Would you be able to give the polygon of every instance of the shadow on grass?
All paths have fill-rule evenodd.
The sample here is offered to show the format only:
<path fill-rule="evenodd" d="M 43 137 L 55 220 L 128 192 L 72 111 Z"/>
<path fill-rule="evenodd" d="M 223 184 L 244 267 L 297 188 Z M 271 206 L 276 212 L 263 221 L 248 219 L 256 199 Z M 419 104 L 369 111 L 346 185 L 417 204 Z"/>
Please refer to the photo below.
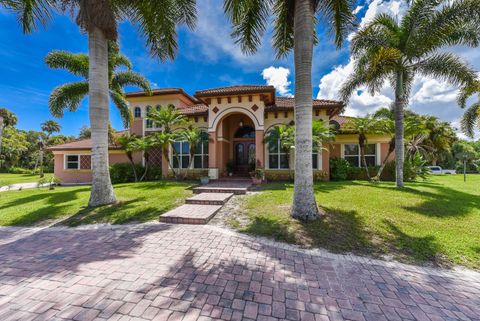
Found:
<path fill-rule="evenodd" d="M 371 188 L 376 188 L 385 189 L 401 193 L 410 194 L 425 199 L 421 204 L 401 207 L 411 212 L 438 218 L 456 216 L 462 216 L 467 215 L 472 212 L 472 210 L 480 208 L 480 195 L 471 194 L 454 189 L 441 184 L 426 181 L 424 182 L 419 182 L 407 183 L 411 186 L 400 189 L 395 188 L 397 187 L 380 184 L 371 184 Z M 429 191 L 424 189 L 420 190 L 417 188 L 427 188 L 434 191 Z"/>

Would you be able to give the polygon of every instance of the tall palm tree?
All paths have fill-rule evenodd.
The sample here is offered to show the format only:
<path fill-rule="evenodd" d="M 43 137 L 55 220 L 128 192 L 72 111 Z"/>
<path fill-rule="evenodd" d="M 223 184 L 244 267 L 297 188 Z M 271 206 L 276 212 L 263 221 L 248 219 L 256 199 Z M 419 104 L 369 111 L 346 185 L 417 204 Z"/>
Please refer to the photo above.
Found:
<path fill-rule="evenodd" d="M 472 83 L 462 88 L 458 97 L 458 103 L 462 108 L 466 108 L 466 102 L 468 98 L 474 95 L 477 95 L 477 101 L 473 103 L 470 107 L 468 107 L 462 118 L 461 123 L 461 128 L 464 133 L 473 139 L 475 127 L 480 130 L 480 80 L 478 79 Z"/>
<path fill-rule="evenodd" d="M 367 178 L 370 182 L 371 179 L 368 166 L 365 155 L 365 149 L 368 142 L 367 135 L 374 134 L 379 132 L 379 123 L 376 119 L 371 117 L 367 115 L 367 117 L 363 118 L 350 118 L 348 122 L 345 124 L 343 129 L 346 131 L 350 131 L 355 132 L 358 136 L 358 142 L 360 150 L 360 155 L 363 168 L 364 167 Z"/>
<path fill-rule="evenodd" d="M 273 15 L 274 31 L 272 44 L 276 51 L 278 57 L 286 56 L 293 48 L 295 65 L 295 122 L 296 126 L 295 145 L 295 178 L 293 204 L 291 212 L 292 216 L 304 220 L 312 220 L 318 217 L 318 208 L 315 200 L 313 188 L 312 149 L 312 59 L 313 47 L 318 40 L 316 32 L 316 24 L 320 22 L 325 23 L 326 27 L 335 38 L 335 44 L 340 47 L 354 20 L 353 9 L 354 2 L 349 0 L 224 0 L 224 8 L 225 12 L 232 22 L 234 30 L 232 35 L 240 45 L 242 50 L 247 53 L 254 53 L 260 44 L 263 35 Z"/>
<path fill-rule="evenodd" d="M 273 127 L 268 130 L 265 135 L 264 140 L 265 143 L 270 146 L 276 146 L 279 144 L 280 151 L 285 154 L 288 166 L 290 180 L 292 177 L 291 152 L 295 145 L 295 127 L 292 125 L 282 124 Z"/>
<path fill-rule="evenodd" d="M 16 115 L 12 112 L 5 108 L 0 108 L 0 169 L 3 165 L 2 149 L 3 135 L 4 129 L 8 126 L 15 126 L 17 123 L 17 119 Z"/>
<path fill-rule="evenodd" d="M 4 6 L 17 14 L 20 25 L 25 33 L 29 33 L 37 29 L 38 23 L 46 25 L 53 16 L 52 11 L 71 12 L 77 12 L 76 21 L 80 28 L 88 34 L 89 56 L 89 101 L 90 121 L 92 133 L 92 164 L 93 172 L 92 185 L 89 206 L 95 206 L 114 203 L 116 199 L 109 175 L 108 148 L 109 93 L 108 40 L 118 40 L 118 23 L 127 19 L 137 26 L 146 43 L 150 49 L 150 53 L 162 60 L 173 59 L 178 48 L 177 39 L 177 26 L 183 24 L 193 29 L 196 21 L 196 0 L 135 0 L 129 1 L 119 0 L 9 0 L 0 2 Z"/>
<path fill-rule="evenodd" d="M 177 138 L 181 141 L 188 143 L 189 149 L 189 163 L 184 175 L 184 179 L 186 179 L 188 175 L 188 171 L 192 166 L 194 162 L 195 152 L 198 147 L 205 143 L 208 143 L 208 134 L 195 127 L 189 126 L 188 128 L 181 130 Z"/>
<path fill-rule="evenodd" d="M 131 164 L 135 182 L 139 181 L 138 180 L 138 177 L 135 164 L 133 158 L 133 153 L 138 150 L 137 149 L 137 143 L 136 145 L 138 138 L 134 135 L 129 134 L 131 133 L 127 133 L 123 135 L 115 135 L 115 142 L 125 153 L 128 159 Z"/>
<path fill-rule="evenodd" d="M 50 95 L 49 106 L 51 113 L 56 117 L 62 117 L 65 109 L 72 112 L 76 111 L 80 104 L 89 92 L 88 74 L 89 70 L 89 57 L 85 54 L 75 54 L 63 51 L 52 51 L 46 56 L 45 61 L 50 68 L 60 69 L 64 69 L 77 76 L 81 76 L 85 80 L 65 84 L 55 88 Z M 143 75 L 132 71 L 132 65 L 129 59 L 120 53 L 119 47 L 117 43 L 113 41 L 108 41 L 108 69 L 109 95 L 111 100 L 119 110 L 125 128 L 129 127 L 132 116 L 130 110 L 123 88 L 127 86 L 135 86 L 144 90 L 147 94 L 151 93 L 149 82 Z"/>
<path fill-rule="evenodd" d="M 43 163 L 45 147 L 48 145 L 52 134 L 56 132 L 60 132 L 61 130 L 61 125 L 56 122 L 57 121 L 52 120 L 48 120 L 44 122 L 43 122 L 40 127 L 45 137 L 40 136 L 39 139 L 38 143 L 39 151 L 39 156 L 38 161 L 40 169 L 40 177 L 44 177 L 44 172 Z"/>
<path fill-rule="evenodd" d="M 379 91 L 388 79 L 395 91 L 395 105 L 394 103 L 396 138 L 396 187 L 404 187 L 403 173 L 404 153 L 404 108 L 408 105 L 410 90 L 415 76 L 420 74 L 446 80 L 455 85 L 462 85 L 473 81 L 475 74 L 473 70 L 455 54 L 442 51 L 446 46 L 459 45 L 478 46 L 480 39 L 480 30 L 478 26 L 480 15 L 478 8 L 480 4 L 480 0 L 460 0 L 453 2 L 446 0 L 415 0 L 400 22 L 395 17 L 387 14 L 379 14 L 356 33 L 351 42 L 351 53 L 355 61 L 354 71 L 342 87 L 341 92 L 342 99 L 347 102 L 358 87 L 366 85 L 370 92 L 374 93 Z"/>

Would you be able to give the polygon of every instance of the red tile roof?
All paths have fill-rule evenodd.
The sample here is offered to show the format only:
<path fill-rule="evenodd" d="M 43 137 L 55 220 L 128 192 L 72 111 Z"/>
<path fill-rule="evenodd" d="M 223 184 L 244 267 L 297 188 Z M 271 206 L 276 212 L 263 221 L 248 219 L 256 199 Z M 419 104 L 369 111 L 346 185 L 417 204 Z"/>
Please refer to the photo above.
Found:
<path fill-rule="evenodd" d="M 53 151 L 58 151 L 79 150 L 91 150 L 92 146 L 92 143 L 90 138 L 86 139 L 82 139 L 63 144 L 55 145 L 49 147 L 46 149 Z M 121 130 L 123 131 L 118 131 L 117 130 L 116 135 L 124 135 L 130 131 L 126 130 Z M 109 149 L 120 149 L 117 145 L 109 144 Z"/>
<path fill-rule="evenodd" d="M 198 102 L 195 98 L 191 96 L 187 93 L 181 88 L 161 88 L 157 89 L 152 89 L 152 96 L 162 95 L 177 94 L 183 95 L 193 102 Z M 143 91 L 135 91 L 137 92 L 132 92 L 126 93 L 126 97 L 128 98 L 137 97 L 144 97 L 149 96 Z"/>
<path fill-rule="evenodd" d="M 188 106 L 181 108 L 178 109 L 180 112 L 186 115 L 204 115 L 208 114 L 208 106 L 204 104 L 197 104 L 189 106 Z"/>
<path fill-rule="evenodd" d="M 294 109 L 294 97 L 276 97 L 275 103 L 274 105 L 266 106 L 265 111 L 286 111 Z M 313 99 L 313 109 L 322 108 L 343 108 L 344 104 L 342 102 L 338 101 L 318 99 Z"/>
<path fill-rule="evenodd" d="M 218 95 L 236 95 L 240 94 L 261 93 L 263 92 L 275 94 L 275 87 L 268 85 L 237 85 L 235 86 L 230 86 L 214 88 L 196 91 L 194 97 L 206 97 Z"/>

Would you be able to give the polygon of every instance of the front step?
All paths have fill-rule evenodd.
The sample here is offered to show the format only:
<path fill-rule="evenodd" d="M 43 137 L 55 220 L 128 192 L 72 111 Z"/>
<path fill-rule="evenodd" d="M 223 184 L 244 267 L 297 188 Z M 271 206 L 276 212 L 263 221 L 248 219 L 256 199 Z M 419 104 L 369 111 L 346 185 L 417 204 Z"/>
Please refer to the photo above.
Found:
<path fill-rule="evenodd" d="M 201 187 L 197 187 L 193 189 L 193 193 L 195 194 L 206 193 L 223 193 L 221 194 L 229 193 L 237 195 L 243 195 L 247 193 L 247 188 L 245 187 L 215 187 L 203 186 Z"/>
<path fill-rule="evenodd" d="M 211 205 L 222 205 L 226 203 L 234 194 L 232 193 L 201 193 L 187 199 L 186 200 L 186 204 L 190 204 Z"/>
<path fill-rule="evenodd" d="M 205 205 L 189 204 L 185 204 L 170 211 L 160 216 L 160 222 L 166 223 L 187 224 L 207 224 L 210 219 L 221 209 L 222 205 Z"/>

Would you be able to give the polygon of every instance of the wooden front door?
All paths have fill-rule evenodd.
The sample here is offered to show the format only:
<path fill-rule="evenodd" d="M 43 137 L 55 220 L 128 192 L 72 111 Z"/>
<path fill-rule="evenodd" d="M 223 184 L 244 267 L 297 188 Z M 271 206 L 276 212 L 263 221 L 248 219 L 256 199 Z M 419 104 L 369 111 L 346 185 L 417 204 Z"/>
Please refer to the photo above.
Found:
<path fill-rule="evenodd" d="M 255 143 L 252 139 L 252 141 L 246 141 L 234 142 L 234 156 L 235 170 L 235 174 L 244 176 L 248 176 L 249 172 L 254 170 L 255 166 L 255 153 L 256 155 L 255 147 Z"/>

